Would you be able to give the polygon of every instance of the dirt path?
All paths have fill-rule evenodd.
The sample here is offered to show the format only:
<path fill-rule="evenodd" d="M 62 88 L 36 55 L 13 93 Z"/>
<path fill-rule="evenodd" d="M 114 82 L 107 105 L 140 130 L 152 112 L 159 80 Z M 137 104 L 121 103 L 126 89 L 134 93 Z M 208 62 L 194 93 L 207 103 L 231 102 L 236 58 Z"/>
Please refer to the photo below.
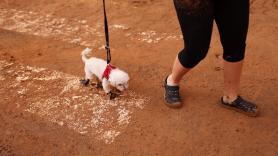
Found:
<path fill-rule="evenodd" d="M 129 91 L 115 101 L 109 102 L 101 91 L 91 86 L 87 88 L 81 87 L 77 80 L 83 76 L 83 66 L 80 56 L 81 50 L 88 46 L 94 49 L 93 55 L 104 58 L 105 54 L 103 48 L 104 39 L 103 35 L 101 3 L 95 0 L 78 0 L 69 2 L 65 0 L 54 1 L 44 0 L 31 1 L 13 0 L 5 0 L 0 2 L 0 142 L 0 155 L 134 155 L 255 155 L 278 156 L 278 110 L 276 106 L 278 102 L 277 94 L 278 90 L 278 58 L 276 54 L 278 41 L 278 1 L 255 0 L 251 1 L 251 14 L 246 61 L 242 78 L 241 93 L 244 97 L 257 102 L 262 111 L 260 118 L 249 118 L 243 115 L 221 108 L 217 104 L 222 92 L 222 69 L 221 48 L 218 34 L 215 28 L 209 53 L 206 59 L 199 64 L 192 72 L 188 74 L 181 86 L 183 96 L 185 100 L 183 108 L 178 110 L 169 109 L 163 103 L 162 81 L 170 70 L 172 62 L 176 54 L 182 47 L 182 39 L 174 10 L 171 1 L 146 0 L 114 1 L 108 1 L 108 12 L 110 25 L 113 63 L 128 72 L 132 78 Z"/>

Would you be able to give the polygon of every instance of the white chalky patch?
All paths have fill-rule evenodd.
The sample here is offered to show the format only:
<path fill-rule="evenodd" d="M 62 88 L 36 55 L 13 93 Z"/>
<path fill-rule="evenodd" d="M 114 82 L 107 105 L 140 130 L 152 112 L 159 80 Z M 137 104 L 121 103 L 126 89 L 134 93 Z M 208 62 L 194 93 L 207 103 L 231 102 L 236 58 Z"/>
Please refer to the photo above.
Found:
<path fill-rule="evenodd" d="M 110 28 L 115 29 L 120 29 L 125 30 L 129 29 L 127 26 L 118 24 L 113 24 L 115 25 L 111 25 Z"/>
<path fill-rule="evenodd" d="M 38 73 L 47 69 L 44 68 L 42 68 L 36 67 L 26 66 L 27 70 L 32 70 L 30 71 Z"/>
<path fill-rule="evenodd" d="M 25 95 L 27 91 L 27 89 L 26 88 L 22 88 L 16 92 L 20 95 Z"/>
<path fill-rule="evenodd" d="M 106 131 L 101 135 L 101 139 L 103 139 L 107 145 L 108 144 L 109 144 L 113 142 L 116 137 L 120 134 L 120 132 L 113 130 L 108 130 L 110 131 Z"/>
<path fill-rule="evenodd" d="M 1 76 L 7 81 L 4 83 L 0 83 L 0 97 L 21 97 L 12 102 L 16 104 L 16 108 L 21 109 L 27 112 L 35 114 L 39 117 L 63 127 L 67 128 L 86 136 L 100 140 L 108 144 L 112 143 L 115 139 L 125 129 L 132 119 L 132 113 L 138 109 L 143 109 L 145 104 L 150 99 L 140 96 L 133 92 L 128 90 L 122 95 L 114 100 L 109 100 L 103 90 L 99 90 L 91 87 L 84 87 L 80 85 L 78 77 L 60 72 L 43 68 L 25 66 L 17 63 L 11 64 L 5 61 L 0 60 Z M 10 66 L 7 68 L 2 68 L 2 67 Z M 14 72 L 7 72 L 11 70 Z"/>
<path fill-rule="evenodd" d="M 6 9 L 2 8 L 0 11 L 0 28 L 35 35 L 37 36 L 50 37 L 54 39 L 60 40 L 89 47 L 97 48 L 103 45 L 102 41 L 97 38 L 103 38 L 104 35 L 103 30 L 103 24 L 97 23 L 94 25 L 87 25 L 88 21 L 83 19 L 79 20 L 75 19 L 75 20 L 68 19 L 61 17 L 57 17 L 51 14 L 44 15 L 37 12 L 32 12 L 24 11 L 13 9 Z M 159 33 L 153 30 L 150 30 L 142 32 L 133 32 L 129 31 L 129 26 L 122 24 L 114 24 L 110 26 L 112 34 L 115 31 L 124 31 L 123 36 L 124 36 L 130 39 L 133 39 L 150 44 L 157 43 L 162 40 L 181 40 L 183 36 L 166 33 Z"/>
<path fill-rule="evenodd" d="M 80 83 L 79 78 L 77 77 L 73 77 L 71 78 L 67 81 L 66 85 L 63 89 L 61 93 L 62 94 L 71 90 L 75 90 L 79 89 Z"/>
<path fill-rule="evenodd" d="M 2 75 L 0 75 L 0 81 L 4 81 L 5 79 L 6 78 Z"/>
<path fill-rule="evenodd" d="M 36 80 L 45 81 L 56 80 L 62 78 L 62 76 L 60 72 L 54 71 L 49 74 L 51 75 L 43 75 L 39 77 L 35 77 L 32 79 Z"/>
<path fill-rule="evenodd" d="M 45 15 L 35 12 L 22 11 L 14 9 L 5 9 L 1 8 L 0 11 L 0 27 L 4 29 L 30 34 L 38 36 L 49 37 L 60 40 L 68 42 L 82 45 L 87 46 L 93 46 L 97 44 L 101 44 L 100 41 L 91 39 L 92 37 L 95 38 L 101 37 L 103 36 L 101 28 L 96 29 L 86 24 L 88 22 L 85 20 L 69 20 L 65 18 L 61 17 L 55 17 L 54 15 L 48 14 Z M 78 33 L 78 38 L 77 36 Z"/>
<path fill-rule="evenodd" d="M 24 76 L 20 76 L 16 77 L 16 81 L 20 81 L 18 82 L 24 81 L 29 79 L 29 76 L 28 76 L 22 75 Z"/>
<path fill-rule="evenodd" d="M 127 110 L 123 107 L 121 107 L 117 109 L 119 117 L 118 116 L 118 120 L 117 118 L 119 124 L 121 125 L 128 124 L 130 119 L 129 112 L 129 110 Z"/>
<path fill-rule="evenodd" d="M 148 43 L 157 43 L 162 40 L 181 40 L 182 38 L 182 36 L 181 35 L 177 35 L 166 33 L 159 33 L 153 30 L 148 30 L 150 31 L 140 32 L 138 33 L 135 38 L 140 41 Z"/>
<path fill-rule="evenodd" d="M 3 72 L 1 72 L 3 69 L 4 71 L 4 66 L 6 62 L 4 61 L 0 61 L 0 76 L 0 81 L 4 81 L 5 79 L 4 74 L 3 76 Z"/>
<path fill-rule="evenodd" d="M 80 38 L 76 38 L 72 40 L 71 39 L 70 43 L 73 43 L 77 44 L 81 43 L 82 39 Z"/>

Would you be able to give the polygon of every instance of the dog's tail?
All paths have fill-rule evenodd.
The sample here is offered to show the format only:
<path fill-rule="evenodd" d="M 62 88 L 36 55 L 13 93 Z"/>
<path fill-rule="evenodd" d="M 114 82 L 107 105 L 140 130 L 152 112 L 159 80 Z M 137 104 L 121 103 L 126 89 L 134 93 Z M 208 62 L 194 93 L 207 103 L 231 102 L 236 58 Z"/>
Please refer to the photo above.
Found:
<path fill-rule="evenodd" d="M 86 55 L 88 55 L 92 50 L 93 49 L 88 48 L 84 49 L 81 53 L 81 57 L 83 62 L 85 62 L 87 59 Z"/>

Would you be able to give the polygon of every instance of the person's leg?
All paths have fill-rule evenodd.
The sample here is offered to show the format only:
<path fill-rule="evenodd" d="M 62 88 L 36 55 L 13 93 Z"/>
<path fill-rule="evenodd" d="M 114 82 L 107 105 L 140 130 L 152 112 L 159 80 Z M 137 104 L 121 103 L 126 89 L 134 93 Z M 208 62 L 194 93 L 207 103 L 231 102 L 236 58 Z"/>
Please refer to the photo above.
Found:
<path fill-rule="evenodd" d="M 177 0 L 174 0 L 175 7 L 178 19 L 183 36 L 184 42 L 184 48 L 178 55 L 175 59 L 173 64 L 172 71 L 169 77 L 169 83 L 173 83 L 174 85 L 178 85 L 183 76 L 192 68 L 196 66 L 201 60 L 205 58 L 209 48 L 212 30 L 213 22 L 213 10 L 210 3 L 208 6 L 197 12 L 192 13 L 188 10 L 191 10 L 185 6 Z"/>
<path fill-rule="evenodd" d="M 243 63 L 243 60 L 238 62 L 229 62 L 224 60 L 224 93 L 223 100 L 227 102 L 231 102 L 235 100 L 237 97 L 239 92 L 240 80 Z"/>
<path fill-rule="evenodd" d="M 180 81 L 183 77 L 189 70 L 197 65 L 201 60 L 205 58 L 206 55 L 209 48 L 210 41 L 213 23 L 213 14 L 212 9 L 207 6 L 206 10 L 201 10 L 197 13 L 192 14 L 188 12 L 188 9 L 183 6 L 176 0 L 174 0 L 175 7 L 177 15 L 182 32 L 184 40 L 185 47 L 178 55 L 175 60 L 173 64 L 172 72 L 165 81 L 165 99 L 168 104 L 177 103 L 181 104 L 181 100 L 179 96 L 178 86 Z"/>
<path fill-rule="evenodd" d="M 249 15 L 249 0 L 228 0 L 224 1 L 220 0 L 216 0 L 215 7 L 215 18 L 221 38 L 221 42 L 223 46 L 224 52 L 223 56 L 224 62 L 224 96 L 230 100 L 234 100 L 238 95 L 240 81 L 241 71 L 243 63 L 244 55 L 245 51 L 246 39 L 248 29 Z"/>
<path fill-rule="evenodd" d="M 223 57 L 224 61 L 224 94 L 221 100 L 223 105 L 231 104 L 231 108 L 235 109 L 253 116 L 257 114 L 257 106 L 254 104 L 243 99 L 239 96 L 239 92 L 240 80 L 243 63 L 245 52 L 247 32 L 248 32 L 249 14 L 249 0 L 224 0 L 226 1 L 219 0 L 215 0 L 215 18 L 218 28 L 220 35 L 221 41 L 224 51 Z"/>
<path fill-rule="evenodd" d="M 179 83 L 183 77 L 191 68 L 187 68 L 182 66 L 177 56 L 176 59 L 174 61 L 171 74 L 168 76 L 167 80 L 167 84 L 171 86 L 178 86 L 179 84 Z"/>

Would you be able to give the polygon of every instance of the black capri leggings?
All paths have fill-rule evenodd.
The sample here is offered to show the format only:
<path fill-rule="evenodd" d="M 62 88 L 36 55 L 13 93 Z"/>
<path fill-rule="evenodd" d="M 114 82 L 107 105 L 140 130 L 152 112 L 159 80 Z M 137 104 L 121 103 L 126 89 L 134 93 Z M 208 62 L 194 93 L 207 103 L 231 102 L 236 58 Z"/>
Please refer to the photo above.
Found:
<path fill-rule="evenodd" d="M 213 23 L 215 19 L 220 35 L 221 43 L 223 47 L 224 54 L 223 55 L 223 59 L 229 62 L 236 62 L 240 61 L 244 59 L 246 38 L 248 29 L 249 17 L 249 0 L 207 0 L 210 2 L 208 6 L 203 9 L 193 13 L 187 10 L 190 10 L 182 5 L 178 0 L 174 0 L 175 7 L 182 32 L 184 40 L 185 47 L 178 55 L 179 60 L 182 65 L 187 68 L 192 68 L 198 64 L 201 60 L 205 58 L 209 48 L 211 38 Z"/>

